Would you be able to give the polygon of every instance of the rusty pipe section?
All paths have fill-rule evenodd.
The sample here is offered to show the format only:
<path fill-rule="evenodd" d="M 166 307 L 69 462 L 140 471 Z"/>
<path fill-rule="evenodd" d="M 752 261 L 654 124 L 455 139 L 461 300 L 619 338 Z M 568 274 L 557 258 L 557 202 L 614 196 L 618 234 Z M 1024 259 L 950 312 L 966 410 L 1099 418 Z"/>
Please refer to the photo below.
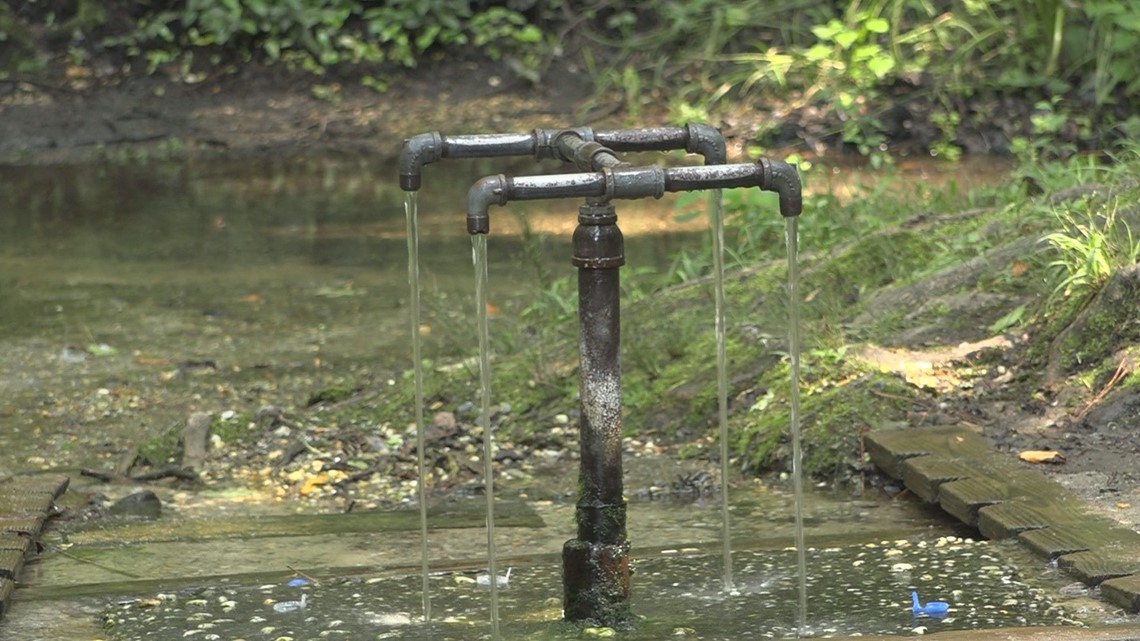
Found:
<path fill-rule="evenodd" d="M 665 192 L 689 191 L 741 187 L 756 187 L 779 194 L 780 212 L 785 217 L 798 216 L 802 210 L 802 189 L 796 168 L 786 162 L 766 159 L 753 163 L 666 168 L 656 166 L 634 167 L 622 165 L 607 167 L 595 172 L 525 177 L 489 176 L 477 181 L 468 193 L 467 228 L 470 234 L 490 232 L 489 209 L 491 205 L 504 205 L 512 201 L 579 197 L 592 198 L 605 201 L 616 199 L 660 198 Z"/>
<path fill-rule="evenodd" d="M 630 566 L 630 545 L 626 537 L 626 504 L 623 496 L 620 337 L 620 267 L 625 263 L 624 244 L 613 202 L 588 202 L 579 208 L 578 225 L 574 233 L 572 264 L 577 267 L 579 320 L 580 463 L 576 507 L 577 535 L 563 545 L 564 619 L 571 621 L 594 621 L 601 625 L 617 625 L 629 620 Z"/>
<path fill-rule="evenodd" d="M 596 131 L 588 127 L 561 129 L 536 129 L 524 134 L 488 134 L 445 136 L 437 132 L 424 133 L 405 140 L 399 160 L 401 190 L 416 191 L 422 186 L 422 170 L 425 165 L 447 158 L 532 156 L 537 159 L 554 158 L 571 163 L 580 169 L 599 170 L 615 159 L 612 152 L 661 151 L 680 149 L 702 155 L 707 165 L 722 164 L 726 161 L 726 146 L 722 135 L 717 129 L 703 124 L 691 123 L 681 127 L 663 127 L 640 129 Z M 575 138 L 581 143 L 595 143 L 608 150 L 608 156 L 592 149 L 585 159 L 587 163 L 597 158 L 602 164 L 583 164 L 584 159 L 575 149 Z"/>

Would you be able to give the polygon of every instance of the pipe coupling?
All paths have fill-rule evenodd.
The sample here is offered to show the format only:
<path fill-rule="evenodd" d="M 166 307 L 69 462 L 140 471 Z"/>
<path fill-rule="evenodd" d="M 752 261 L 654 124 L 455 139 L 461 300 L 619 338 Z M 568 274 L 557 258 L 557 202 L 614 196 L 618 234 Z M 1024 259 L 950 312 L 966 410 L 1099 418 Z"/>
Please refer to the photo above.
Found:
<path fill-rule="evenodd" d="M 613 168 L 607 167 L 602 168 L 605 184 L 605 190 L 604 199 L 609 200 L 614 198 L 625 199 L 632 199 L 650 197 L 657 199 L 661 198 L 665 192 L 666 178 L 666 172 L 662 167 L 654 165 L 639 167 L 622 166 Z"/>
<path fill-rule="evenodd" d="M 622 233 L 616 223 L 617 219 L 615 207 L 611 202 L 582 204 L 579 211 L 579 224 L 573 234 L 572 241 L 573 249 L 572 264 L 579 269 L 615 269 L 624 265 L 624 241 Z"/>

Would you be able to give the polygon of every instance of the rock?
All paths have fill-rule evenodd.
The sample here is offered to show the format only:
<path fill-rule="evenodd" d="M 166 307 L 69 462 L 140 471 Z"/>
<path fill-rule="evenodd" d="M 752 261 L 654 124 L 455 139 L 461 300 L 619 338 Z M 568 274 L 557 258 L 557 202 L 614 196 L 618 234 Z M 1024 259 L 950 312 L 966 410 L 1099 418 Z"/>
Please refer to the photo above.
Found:
<path fill-rule="evenodd" d="M 457 426 L 457 420 L 455 414 L 446 411 L 436 413 L 433 418 L 432 425 L 435 428 L 447 432 L 451 432 L 455 430 Z"/>
<path fill-rule="evenodd" d="M 454 435 L 458 430 L 458 422 L 453 412 L 437 412 L 433 417 L 431 425 L 427 426 L 425 430 L 425 440 L 429 442 L 436 442 Z"/>
<path fill-rule="evenodd" d="M 211 421 L 211 414 L 204 412 L 195 412 L 190 415 L 183 431 L 183 453 L 182 460 L 183 466 L 198 469 L 204 464 L 208 450 L 208 438 Z"/>
<path fill-rule="evenodd" d="M 148 490 L 144 490 L 129 495 L 120 499 L 111 505 L 108 509 L 109 514 L 115 516 L 132 517 L 148 519 L 157 519 L 161 514 L 161 501 L 155 493 Z"/>

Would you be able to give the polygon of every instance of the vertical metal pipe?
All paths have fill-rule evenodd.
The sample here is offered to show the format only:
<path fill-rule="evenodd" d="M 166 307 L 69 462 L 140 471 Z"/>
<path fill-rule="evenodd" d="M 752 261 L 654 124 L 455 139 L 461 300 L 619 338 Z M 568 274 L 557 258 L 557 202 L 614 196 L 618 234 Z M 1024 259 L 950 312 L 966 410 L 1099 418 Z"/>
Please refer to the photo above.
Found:
<path fill-rule="evenodd" d="M 577 538 L 566 542 L 563 549 L 564 583 L 564 617 L 570 621 L 591 621 L 605 625 L 621 624 L 629 619 L 629 544 L 626 538 L 626 506 L 623 498 L 621 448 L 620 295 L 619 267 L 624 263 L 623 241 L 613 203 L 586 203 L 580 208 L 579 223 L 573 238 L 574 254 L 572 262 L 578 268 L 580 337 L 581 457 L 576 513 Z"/>

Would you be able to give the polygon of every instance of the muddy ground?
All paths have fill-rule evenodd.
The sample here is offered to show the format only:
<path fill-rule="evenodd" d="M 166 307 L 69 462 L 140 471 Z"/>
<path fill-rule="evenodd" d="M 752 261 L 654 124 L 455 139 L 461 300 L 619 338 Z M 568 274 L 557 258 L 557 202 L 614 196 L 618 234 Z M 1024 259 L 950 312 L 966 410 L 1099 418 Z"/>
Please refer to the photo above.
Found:
<path fill-rule="evenodd" d="M 623 115 L 603 102 L 590 103 L 590 79 L 580 71 L 563 69 L 558 82 L 534 87 L 516 78 L 504 65 L 460 62 L 422 69 L 395 79 L 383 95 L 355 84 L 250 67 L 235 76 L 207 77 L 191 85 L 161 76 L 121 78 L 89 69 L 54 81 L 0 80 L 0 158 L 10 163 L 71 163 L 103 158 L 118 159 L 144 158 L 154 154 L 304 155 L 315 151 L 395 157 L 403 137 L 432 129 L 456 132 L 516 131 L 573 124 L 624 126 Z M 915 405 L 914 424 L 960 423 L 974 426 L 1012 455 L 1025 450 L 1058 450 L 1065 460 L 1039 465 L 1097 505 L 1097 509 L 1135 528 L 1140 527 L 1140 473 L 1135 463 L 1140 452 L 1140 397 L 1133 392 L 1096 396 L 1108 382 L 1097 380 L 1095 389 L 1080 390 L 1062 381 L 1046 381 L 1046 372 L 1030 370 L 1025 357 L 1028 336 L 1012 336 L 972 387 L 932 395 L 928 403 Z M 895 349 L 928 350 L 933 343 L 985 341 L 987 335 L 961 335 L 936 327 L 898 339 Z M 750 127 L 747 114 L 725 124 L 731 152 L 738 157 Z M 1022 301 L 1007 300 L 986 313 L 1000 317 Z M 948 362 L 968 363 L 978 355 L 972 352 L 950 357 Z M 650 113 L 639 125 L 661 124 L 661 116 Z M 966 314 L 978 300 L 958 301 Z M 941 356 L 922 352 L 918 357 L 936 363 Z M 559 448 L 574 445 L 569 437 Z"/>

